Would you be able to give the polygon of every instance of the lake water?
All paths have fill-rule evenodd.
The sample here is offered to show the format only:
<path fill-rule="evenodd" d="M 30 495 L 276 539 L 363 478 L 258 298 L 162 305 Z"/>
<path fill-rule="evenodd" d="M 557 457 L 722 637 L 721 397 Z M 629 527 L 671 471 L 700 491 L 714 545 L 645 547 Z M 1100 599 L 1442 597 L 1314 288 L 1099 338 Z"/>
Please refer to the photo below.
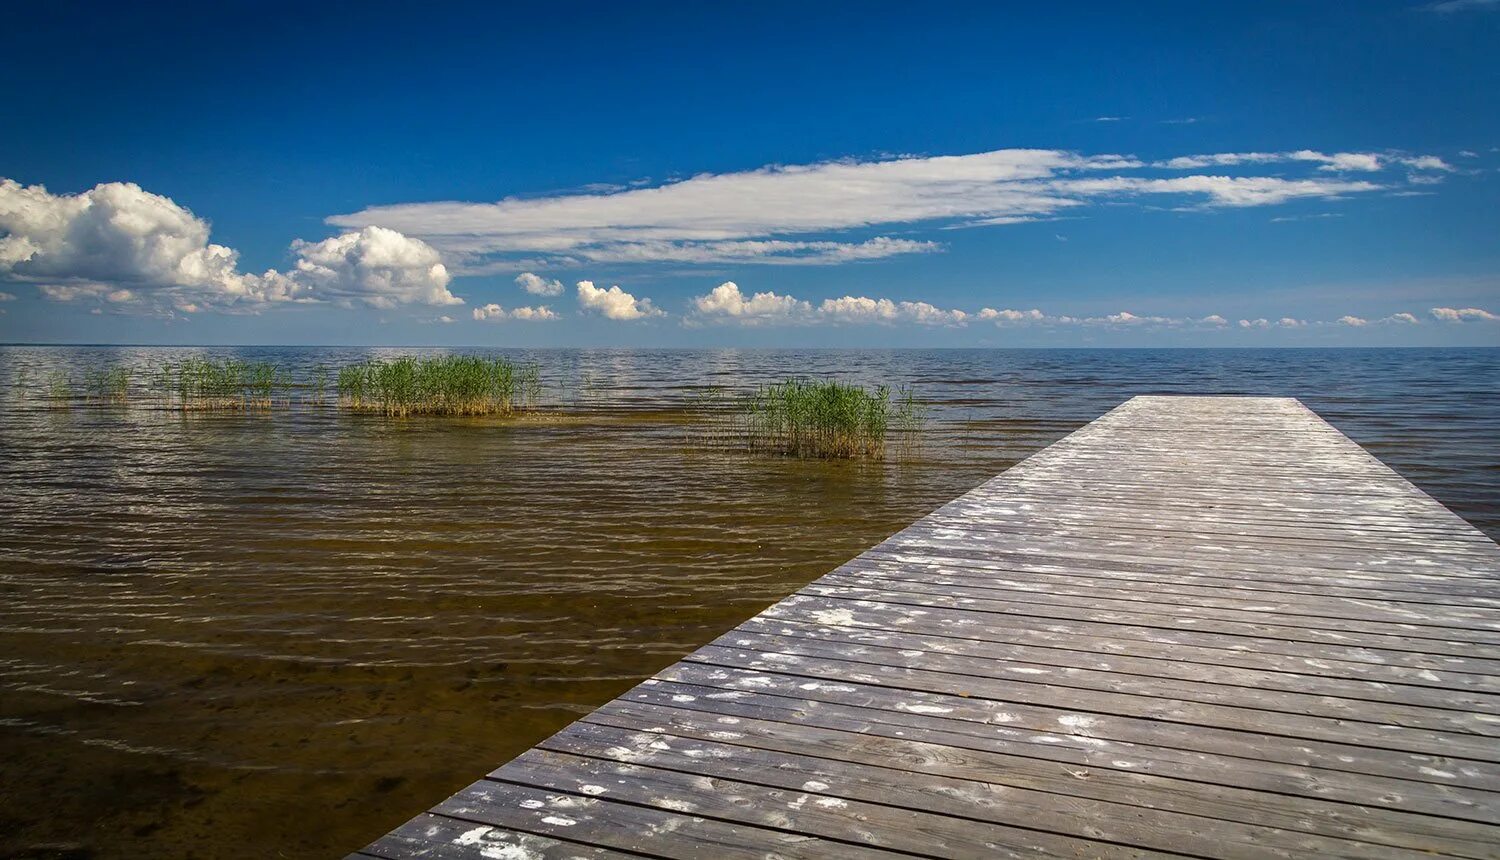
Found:
<path fill-rule="evenodd" d="M 684 654 L 932 509 L 1137 393 L 1239 393 L 1295 396 L 1494 538 L 1500 530 L 1500 350 L 515 351 L 513 357 L 541 362 L 554 412 L 535 419 L 386 419 L 303 405 L 253 414 L 178 414 L 137 395 L 135 405 L 53 407 L 41 393 L 51 375 L 114 362 L 144 367 L 195 353 L 273 361 L 306 378 L 315 367 L 408 350 L 0 347 L 0 857 L 335 857 L 362 845 Z M 792 374 L 909 385 L 932 407 L 921 448 L 884 462 L 818 462 L 701 448 L 687 405 L 706 386 L 742 387 Z"/>

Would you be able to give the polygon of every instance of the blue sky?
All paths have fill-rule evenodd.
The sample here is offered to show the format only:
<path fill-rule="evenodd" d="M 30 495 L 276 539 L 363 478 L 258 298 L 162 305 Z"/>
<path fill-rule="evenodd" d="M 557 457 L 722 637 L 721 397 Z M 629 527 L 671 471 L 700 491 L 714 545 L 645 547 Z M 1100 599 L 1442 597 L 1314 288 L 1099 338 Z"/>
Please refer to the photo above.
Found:
<path fill-rule="evenodd" d="M 51 4 L 10 14 L 0 174 L 0 342 L 495 344 L 499 345 L 1500 345 L 1500 1 L 1372 2 L 1339 3 L 956 4 L 549 4 L 547 10 L 493 3 L 433 10 L 378 3 L 317 9 L 251 4 L 106 10 Z"/>

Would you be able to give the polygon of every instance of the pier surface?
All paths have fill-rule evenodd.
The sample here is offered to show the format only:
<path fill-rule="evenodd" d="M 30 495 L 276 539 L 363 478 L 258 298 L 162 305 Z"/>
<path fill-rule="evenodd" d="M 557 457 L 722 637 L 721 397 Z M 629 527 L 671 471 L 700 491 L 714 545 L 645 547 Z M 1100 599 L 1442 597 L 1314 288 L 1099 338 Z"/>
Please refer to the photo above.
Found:
<path fill-rule="evenodd" d="M 1500 548 L 1292 398 L 1137 397 L 802 589 L 355 854 L 383 858 L 818 857 L 1500 857 Z"/>

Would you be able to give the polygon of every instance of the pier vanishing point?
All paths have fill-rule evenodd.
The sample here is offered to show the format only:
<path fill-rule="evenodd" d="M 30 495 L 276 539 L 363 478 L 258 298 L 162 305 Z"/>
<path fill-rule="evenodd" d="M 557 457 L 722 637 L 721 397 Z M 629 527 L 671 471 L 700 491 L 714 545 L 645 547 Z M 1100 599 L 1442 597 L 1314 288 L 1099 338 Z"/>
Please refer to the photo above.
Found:
<path fill-rule="evenodd" d="M 751 858 L 1500 857 L 1500 547 L 1291 398 L 1137 397 L 801 589 L 354 854 L 360 858 Z"/>

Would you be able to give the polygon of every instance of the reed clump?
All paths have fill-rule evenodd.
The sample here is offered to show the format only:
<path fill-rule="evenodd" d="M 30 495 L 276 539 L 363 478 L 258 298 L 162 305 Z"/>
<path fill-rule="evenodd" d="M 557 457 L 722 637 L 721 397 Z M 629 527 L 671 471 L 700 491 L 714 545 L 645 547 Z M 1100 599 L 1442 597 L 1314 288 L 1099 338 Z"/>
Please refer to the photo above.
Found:
<path fill-rule="evenodd" d="M 158 383 L 166 392 L 169 403 L 184 411 L 243 411 L 249 409 L 269 409 L 277 403 L 277 392 L 285 392 L 289 387 L 289 380 L 273 362 L 249 362 L 233 359 L 218 360 L 194 357 L 164 366 L 158 377 Z"/>
<path fill-rule="evenodd" d="M 117 405 L 125 404 L 129 401 L 132 372 L 130 368 L 121 366 L 88 369 L 85 374 L 84 387 L 88 398 L 93 402 Z"/>
<path fill-rule="evenodd" d="M 340 368 L 336 382 L 340 405 L 344 408 L 396 417 L 420 415 L 476 416 L 481 415 L 505 415 L 536 410 L 540 402 L 542 387 L 539 368 L 535 364 L 518 365 L 506 359 L 451 355 L 418 358 L 404 357 L 391 360 L 373 360 Z"/>
<path fill-rule="evenodd" d="M 46 398 L 53 407 L 67 408 L 71 403 L 74 395 L 71 377 L 66 372 L 55 370 L 48 374 L 47 379 Z"/>
<path fill-rule="evenodd" d="M 728 399 L 719 388 L 699 394 L 693 408 L 708 417 L 710 429 L 703 439 L 717 446 L 727 442 L 749 450 L 812 458 L 883 458 L 892 440 L 908 445 L 925 420 L 924 411 L 910 390 L 879 386 L 873 389 L 834 381 L 818 381 L 796 378 L 760 387 L 752 393 Z"/>
<path fill-rule="evenodd" d="M 110 368 L 92 368 L 84 374 L 84 389 L 89 395 L 90 400 L 103 404 L 122 404 L 130 400 L 130 369 L 123 366 L 110 366 Z"/>

